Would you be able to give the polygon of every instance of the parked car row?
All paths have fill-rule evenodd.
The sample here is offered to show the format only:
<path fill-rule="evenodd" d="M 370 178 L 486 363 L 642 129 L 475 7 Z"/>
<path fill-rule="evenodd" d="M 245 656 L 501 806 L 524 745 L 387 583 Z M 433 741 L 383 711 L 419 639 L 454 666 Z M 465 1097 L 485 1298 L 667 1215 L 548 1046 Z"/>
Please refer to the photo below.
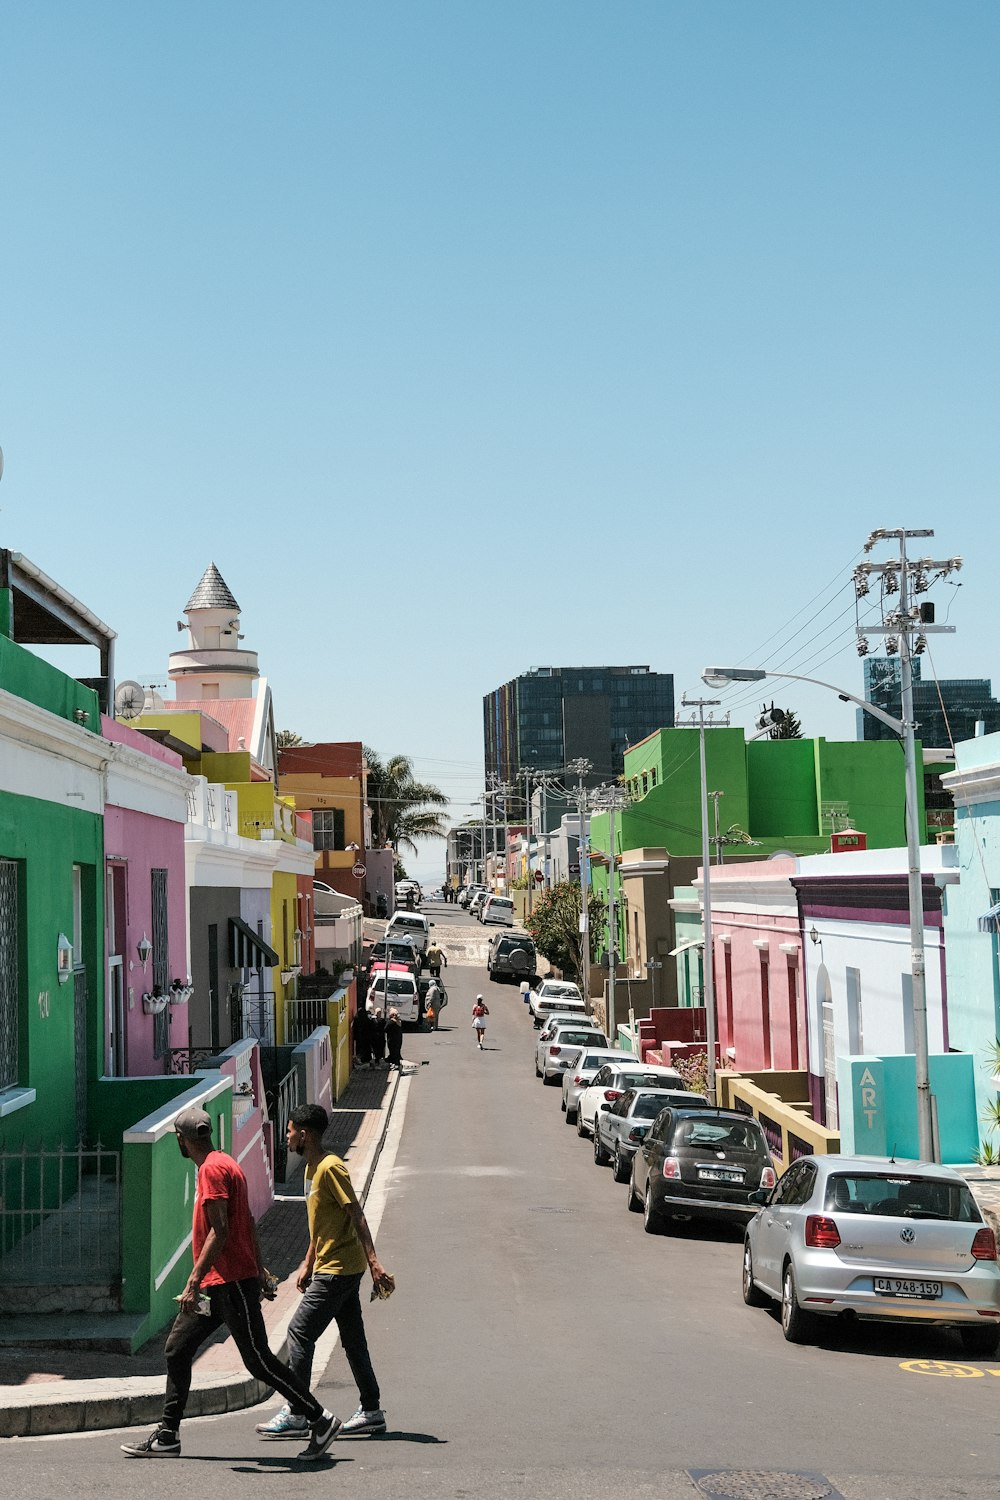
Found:
<path fill-rule="evenodd" d="M 679 1073 L 665 1066 L 649 1067 L 613 1048 L 576 999 L 575 986 L 550 981 L 563 995 L 548 993 L 552 1009 L 538 1010 L 544 984 L 530 994 L 531 1012 L 542 1031 L 535 1042 L 535 1072 L 547 1082 L 561 1082 L 563 1116 L 593 1142 L 594 1164 L 611 1167 L 614 1180 L 626 1185 L 627 1208 L 642 1216 L 646 1233 L 665 1233 L 681 1221 L 715 1219 L 743 1226 L 742 1293 L 748 1307 L 777 1304 L 784 1338 L 800 1344 L 817 1338 L 825 1319 L 929 1324 L 957 1329 L 967 1354 L 990 1357 L 1000 1349 L 1000 1273 L 996 1240 L 963 1176 L 945 1165 L 839 1155 L 800 1157 L 778 1178 L 760 1121 L 742 1111 L 717 1108 L 703 1095 L 687 1090 Z"/>

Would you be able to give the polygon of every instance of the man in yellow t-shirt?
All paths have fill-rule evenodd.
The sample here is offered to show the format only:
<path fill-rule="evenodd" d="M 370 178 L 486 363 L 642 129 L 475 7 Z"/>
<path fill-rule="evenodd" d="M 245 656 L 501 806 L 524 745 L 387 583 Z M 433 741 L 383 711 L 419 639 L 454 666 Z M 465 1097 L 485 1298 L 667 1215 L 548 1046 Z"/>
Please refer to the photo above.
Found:
<path fill-rule="evenodd" d="M 376 1290 L 385 1298 L 394 1289 L 395 1281 L 378 1260 L 369 1226 L 355 1194 L 346 1163 L 323 1147 L 323 1136 L 329 1123 L 326 1111 L 319 1105 L 301 1105 L 292 1110 L 287 1127 L 288 1149 L 304 1158 L 310 1243 L 296 1281 L 303 1298 L 288 1328 L 289 1369 L 308 1384 L 317 1340 L 336 1319 L 344 1352 L 359 1390 L 360 1404 L 357 1412 L 340 1426 L 340 1434 L 380 1434 L 386 1431 L 386 1420 L 367 1345 L 359 1291 L 367 1264 Z M 257 1424 L 257 1432 L 264 1439 L 300 1438 L 302 1420 L 285 1405 L 268 1423 Z"/>

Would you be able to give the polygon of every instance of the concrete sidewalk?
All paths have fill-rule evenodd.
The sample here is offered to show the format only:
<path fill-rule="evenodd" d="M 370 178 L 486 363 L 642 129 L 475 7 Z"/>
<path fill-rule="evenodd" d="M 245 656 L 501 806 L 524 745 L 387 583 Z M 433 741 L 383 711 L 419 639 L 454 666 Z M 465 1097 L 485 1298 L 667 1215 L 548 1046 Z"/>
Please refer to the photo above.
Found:
<path fill-rule="evenodd" d="M 165 1381 L 163 1350 L 166 1329 L 134 1356 L 60 1348 L 56 1329 L 53 1344 L 0 1350 L 0 1366 L 8 1383 L 0 1384 L 0 1437 L 34 1436 L 156 1423 L 161 1416 Z M 346 1161 L 362 1203 L 366 1199 L 399 1088 L 401 1074 L 378 1071 L 355 1072 L 334 1112 L 324 1143 Z M 294 1280 L 308 1241 L 301 1173 L 279 1189 L 274 1204 L 258 1226 L 265 1265 L 282 1278 L 276 1300 L 262 1304 L 270 1345 L 284 1357 L 287 1328 L 300 1297 Z M 243 1409 L 266 1398 L 270 1389 L 247 1375 L 234 1344 L 222 1329 L 196 1359 L 187 1416 L 201 1416 Z"/>

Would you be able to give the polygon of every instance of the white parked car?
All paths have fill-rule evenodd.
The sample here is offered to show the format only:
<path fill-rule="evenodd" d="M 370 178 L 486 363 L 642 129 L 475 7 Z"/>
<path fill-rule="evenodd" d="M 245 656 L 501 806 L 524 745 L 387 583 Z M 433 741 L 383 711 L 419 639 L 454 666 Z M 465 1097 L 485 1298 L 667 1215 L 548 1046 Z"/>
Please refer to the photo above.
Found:
<path fill-rule="evenodd" d="M 636 1088 L 684 1091 L 686 1087 L 684 1079 L 676 1070 L 662 1065 L 642 1066 L 633 1058 L 630 1062 L 626 1056 L 625 1061 L 606 1065 L 600 1069 L 589 1086 L 580 1093 L 577 1108 L 577 1133 L 581 1136 L 592 1136 L 595 1114 L 603 1107 L 610 1107 L 626 1090 Z"/>
<path fill-rule="evenodd" d="M 585 1047 L 610 1047 L 607 1037 L 588 1021 L 578 1020 L 562 1024 L 550 1032 L 543 1031 L 536 1046 L 535 1065 L 535 1077 L 541 1077 L 546 1084 L 554 1084 L 560 1081 L 565 1069 L 576 1062 Z"/>
<path fill-rule="evenodd" d="M 529 1002 L 529 1007 L 536 1029 L 540 1028 L 545 1017 L 559 1010 L 576 1013 L 584 1013 L 586 1009 L 582 994 L 576 985 L 565 981 L 545 980 L 536 991 L 532 992 Z"/>
<path fill-rule="evenodd" d="M 577 1115 L 577 1105 L 580 1094 L 592 1081 L 599 1069 L 609 1063 L 620 1062 L 623 1055 L 619 1048 L 592 1049 L 588 1047 L 584 1049 L 574 1066 L 564 1071 L 562 1081 L 562 1108 L 567 1124 L 575 1123 Z"/>
<path fill-rule="evenodd" d="M 484 901 L 479 912 L 479 919 L 484 925 L 495 923 L 507 926 L 514 926 L 514 904 L 512 899 L 504 896 L 496 895 L 490 895 Z"/>
<path fill-rule="evenodd" d="M 476 891 L 472 896 L 468 905 L 468 909 L 470 914 L 478 917 L 481 907 L 488 898 L 489 894 L 484 888 Z"/>
<path fill-rule="evenodd" d="M 398 933 L 412 939 L 415 949 L 419 955 L 424 955 L 429 944 L 430 928 L 434 925 L 425 915 L 415 912 L 397 911 L 390 920 L 386 929 L 386 936 L 390 937 Z"/>

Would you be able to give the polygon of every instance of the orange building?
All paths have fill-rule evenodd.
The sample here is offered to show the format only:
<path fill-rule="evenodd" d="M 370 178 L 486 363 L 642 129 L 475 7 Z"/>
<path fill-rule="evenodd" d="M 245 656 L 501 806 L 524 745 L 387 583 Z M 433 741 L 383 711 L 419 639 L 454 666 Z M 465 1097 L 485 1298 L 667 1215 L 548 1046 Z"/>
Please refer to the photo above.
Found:
<path fill-rule="evenodd" d="M 370 824 L 366 796 L 366 769 L 361 742 L 324 742 L 279 749 L 278 776 L 282 796 L 293 799 L 297 811 L 312 813 L 316 878 L 325 882 L 335 890 L 364 904 L 365 879 L 352 874 L 354 866 L 364 866 L 366 850 L 370 842 Z"/>

